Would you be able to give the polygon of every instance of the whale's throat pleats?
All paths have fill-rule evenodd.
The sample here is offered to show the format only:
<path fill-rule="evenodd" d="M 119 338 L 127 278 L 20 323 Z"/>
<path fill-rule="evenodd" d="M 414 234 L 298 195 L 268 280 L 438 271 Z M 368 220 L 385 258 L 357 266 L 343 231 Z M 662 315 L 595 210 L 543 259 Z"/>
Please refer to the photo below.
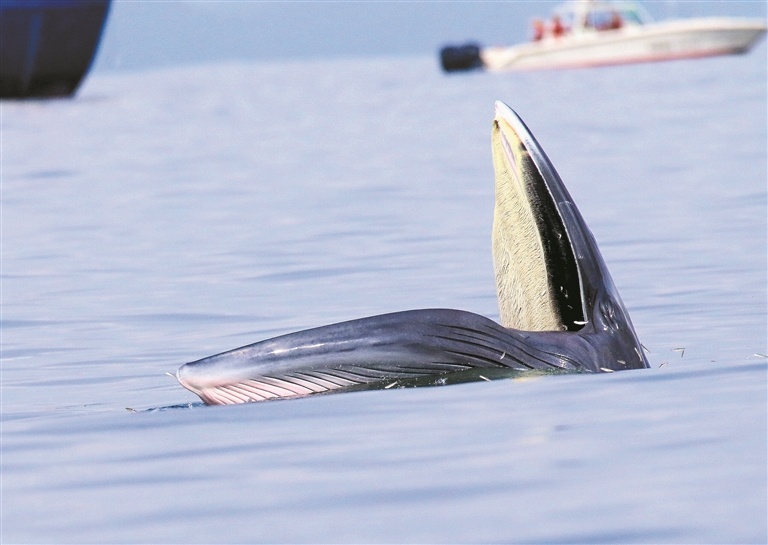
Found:
<path fill-rule="evenodd" d="M 501 322 L 506 327 L 531 331 L 578 330 L 584 321 L 578 269 L 566 228 L 544 180 L 521 139 L 505 120 L 496 118 L 491 138 L 495 176 L 495 207 L 492 239 L 493 255 Z"/>

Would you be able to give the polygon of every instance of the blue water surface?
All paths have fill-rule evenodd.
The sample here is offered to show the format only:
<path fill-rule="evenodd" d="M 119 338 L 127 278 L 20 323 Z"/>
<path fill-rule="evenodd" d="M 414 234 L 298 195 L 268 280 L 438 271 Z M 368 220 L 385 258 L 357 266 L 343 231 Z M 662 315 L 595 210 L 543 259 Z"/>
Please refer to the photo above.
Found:
<path fill-rule="evenodd" d="M 217 64 L 91 75 L 74 100 L 2 102 L 2 539 L 7 542 L 766 542 L 767 221 L 766 47 L 744 56 L 584 70 L 529 73 L 443 75 L 432 57 Z M 489 132 L 496 98 L 516 109 L 545 148 L 591 227 L 652 363 L 652 369 L 600 375 L 550 376 L 427 388 L 373 391 L 226 407 L 206 407 L 169 376 L 180 364 L 281 333 L 390 311 L 433 307 L 464 308 L 498 320 L 490 241 L 494 197 Z"/>

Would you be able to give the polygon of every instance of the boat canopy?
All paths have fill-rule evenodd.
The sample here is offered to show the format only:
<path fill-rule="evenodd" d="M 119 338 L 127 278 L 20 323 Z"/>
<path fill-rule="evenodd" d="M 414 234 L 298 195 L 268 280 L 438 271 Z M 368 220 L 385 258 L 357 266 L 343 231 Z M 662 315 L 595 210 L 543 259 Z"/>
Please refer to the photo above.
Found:
<path fill-rule="evenodd" d="M 653 22 L 652 16 L 639 4 L 631 1 L 572 0 L 564 3 L 556 7 L 553 11 L 553 16 L 558 17 L 563 24 L 568 27 L 572 33 L 610 28 L 618 16 L 621 25 L 643 25 Z"/>

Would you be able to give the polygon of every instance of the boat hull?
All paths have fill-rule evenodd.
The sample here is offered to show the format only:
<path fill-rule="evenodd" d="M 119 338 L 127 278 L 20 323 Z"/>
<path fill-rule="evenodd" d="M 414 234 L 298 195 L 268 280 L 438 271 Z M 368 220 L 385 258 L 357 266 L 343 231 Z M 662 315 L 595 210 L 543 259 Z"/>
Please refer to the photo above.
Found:
<path fill-rule="evenodd" d="M 630 26 L 616 30 L 594 31 L 508 47 L 495 47 L 482 49 L 481 56 L 485 68 L 491 71 L 553 69 L 637 63 L 744 53 L 748 51 L 766 32 L 765 22 L 748 19 L 710 18 L 657 23 L 641 26 Z"/>
<path fill-rule="evenodd" d="M 109 6 L 109 0 L 3 0 L 0 10 L 0 98 L 13 98 L 68 96 L 74 93 L 91 64 L 99 42 Z"/>

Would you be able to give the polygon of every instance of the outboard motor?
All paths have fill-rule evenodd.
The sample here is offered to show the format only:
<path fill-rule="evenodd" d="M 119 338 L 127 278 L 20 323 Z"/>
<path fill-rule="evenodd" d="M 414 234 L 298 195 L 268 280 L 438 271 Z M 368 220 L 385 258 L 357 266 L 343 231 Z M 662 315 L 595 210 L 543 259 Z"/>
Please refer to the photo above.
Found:
<path fill-rule="evenodd" d="M 442 48 L 440 52 L 441 63 L 443 70 L 447 72 L 468 70 L 482 68 L 483 64 L 480 55 L 480 46 L 473 43 L 469 43 L 461 46 L 447 46 Z"/>

